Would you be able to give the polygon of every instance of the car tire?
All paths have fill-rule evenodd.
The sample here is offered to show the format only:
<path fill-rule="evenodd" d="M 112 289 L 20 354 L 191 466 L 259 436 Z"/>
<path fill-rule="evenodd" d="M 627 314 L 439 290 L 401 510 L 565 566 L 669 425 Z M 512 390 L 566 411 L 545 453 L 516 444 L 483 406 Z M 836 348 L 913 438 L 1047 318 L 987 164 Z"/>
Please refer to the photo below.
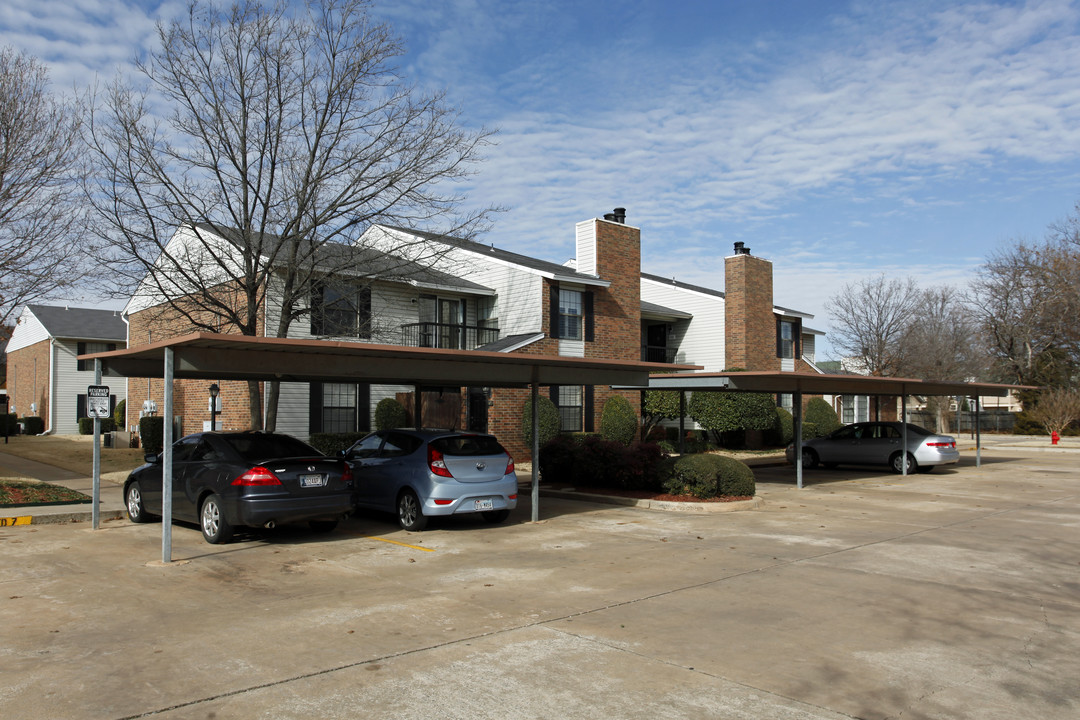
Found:
<path fill-rule="evenodd" d="M 398 496 L 397 505 L 398 522 L 401 528 L 407 531 L 414 532 L 422 531 L 426 527 L 428 518 L 423 515 L 422 508 L 417 495 L 411 490 L 405 490 Z"/>
<path fill-rule="evenodd" d="M 338 525 L 339 520 L 311 520 L 308 524 L 313 531 L 320 533 L 328 533 L 333 531 Z"/>
<path fill-rule="evenodd" d="M 804 469 L 811 469 L 816 467 L 818 463 L 818 458 L 817 454 L 814 450 L 807 448 L 803 448 L 802 453 L 802 465 Z"/>
<path fill-rule="evenodd" d="M 125 505 L 127 514 L 130 521 L 134 523 L 145 523 L 150 521 L 153 517 L 146 511 L 141 492 L 141 488 L 138 482 L 133 482 L 125 489 Z"/>
<path fill-rule="evenodd" d="M 893 472 L 899 474 L 903 473 L 903 463 L 902 459 L 906 456 L 899 452 L 892 454 L 889 463 Z M 907 464 L 907 474 L 912 474 L 918 471 L 919 467 L 913 456 L 909 453 L 906 454 Z"/>
<path fill-rule="evenodd" d="M 214 493 L 205 498 L 200 509 L 200 527 L 205 540 L 211 544 L 220 544 L 228 542 L 231 538 L 233 533 L 233 527 L 226 518 L 223 510 L 220 497 Z"/>
<path fill-rule="evenodd" d="M 482 516 L 485 521 L 489 523 L 495 524 L 504 522 L 509 516 L 510 512 L 507 508 L 502 510 L 488 511 L 482 513 Z"/>

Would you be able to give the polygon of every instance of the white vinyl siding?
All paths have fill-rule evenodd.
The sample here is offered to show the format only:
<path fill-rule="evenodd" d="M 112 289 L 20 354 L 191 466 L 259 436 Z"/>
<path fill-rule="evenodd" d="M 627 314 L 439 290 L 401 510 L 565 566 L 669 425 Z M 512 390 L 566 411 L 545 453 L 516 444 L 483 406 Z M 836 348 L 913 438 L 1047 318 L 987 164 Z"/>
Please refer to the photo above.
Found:
<path fill-rule="evenodd" d="M 51 403 L 55 413 L 51 417 L 52 431 L 57 434 L 78 434 L 78 419 L 76 415 L 76 406 L 78 395 L 86 395 L 88 386 L 95 384 L 95 375 L 92 362 L 88 364 L 90 369 L 81 371 L 77 370 L 77 356 L 78 342 L 74 340 L 56 340 L 53 344 L 53 366 L 51 396 Z M 109 377 L 102 380 L 101 384 L 110 387 L 110 395 L 115 397 L 114 405 L 126 398 L 127 384 L 123 378 Z M 124 347 L 124 342 L 117 342 L 117 347 Z"/>
<path fill-rule="evenodd" d="M 43 341 L 48 340 L 50 336 L 45 328 L 29 308 L 24 308 L 19 318 L 6 348 L 7 353 L 26 348 Z"/>
<path fill-rule="evenodd" d="M 675 362 L 702 365 L 705 371 L 717 372 L 725 369 L 725 304 L 723 298 L 648 279 L 641 278 L 641 300 L 692 314 L 693 318 L 688 321 L 680 321 L 672 324 L 672 332 L 668 338 L 668 347 L 677 349 Z"/>

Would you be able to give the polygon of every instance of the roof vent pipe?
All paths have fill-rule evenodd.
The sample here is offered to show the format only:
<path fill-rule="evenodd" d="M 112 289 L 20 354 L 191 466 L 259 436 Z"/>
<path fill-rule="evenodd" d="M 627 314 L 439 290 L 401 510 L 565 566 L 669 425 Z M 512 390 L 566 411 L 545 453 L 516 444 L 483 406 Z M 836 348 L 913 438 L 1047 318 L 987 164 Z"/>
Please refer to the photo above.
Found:
<path fill-rule="evenodd" d="M 603 217 L 604 220 L 607 221 L 615 222 L 616 220 L 614 213 L 606 213 Z"/>
<path fill-rule="evenodd" d="M 626 209 L 623 207 L 616 207 L 613 212 L 615 222 L 617 222 L 621 224 L 625 224 L 626 216 Z"/>
<path fill-rule="evenodd" d="M 734 243 L 734 251 L 735 255 L 750 255 L 750 249 L 744 247 L 744 242 L 740 241 Z"/>

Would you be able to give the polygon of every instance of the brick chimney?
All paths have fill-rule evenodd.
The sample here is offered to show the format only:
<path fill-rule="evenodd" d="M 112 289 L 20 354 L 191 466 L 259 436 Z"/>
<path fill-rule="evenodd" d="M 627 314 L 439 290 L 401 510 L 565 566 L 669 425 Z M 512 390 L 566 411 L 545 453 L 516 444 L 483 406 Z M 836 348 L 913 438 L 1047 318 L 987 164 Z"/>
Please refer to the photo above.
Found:
<path fill-rule="evenodd" d="M 587 351 L 595 356 L 613 359 L 640 360 L 640 229 L 625 224 L 626 208 L 616 208 L 614 213 L 607 213 L 603 219 L 592 219 L 576 224 L 577 271 L 596 276 L 611 283 L 607 289 L 596 289 L 594 311 L 596 340 Z"/>
<path fill-rule="evenodd" d="M 779 371 L 780 365 L 776 350 L 776 322 L 773 310 L 772 262 L 752 255 L 742 242 L 735 242 L 735 255 L 725 258 L 725 369 L 740 369 L 762 371 Z"/>

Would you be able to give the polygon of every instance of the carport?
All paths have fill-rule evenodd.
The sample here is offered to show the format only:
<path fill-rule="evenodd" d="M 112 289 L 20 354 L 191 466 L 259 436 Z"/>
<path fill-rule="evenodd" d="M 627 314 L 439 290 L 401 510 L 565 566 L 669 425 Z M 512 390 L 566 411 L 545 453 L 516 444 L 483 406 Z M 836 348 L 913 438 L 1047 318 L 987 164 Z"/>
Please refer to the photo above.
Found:
<path fill-rule="evenodd" d="M 676 391 L 680 393 L 680 453 L 684 434 L 685 404 L 685 392 L 698 390 L 705 391 L 779 393 L 793 394 L 793 407 L 795 458 L 802 457 L 802 394 L 821 395 L 840 395 L 899 396 L 902 400 L 902 445 L 907 446 L 907 399 L 909 395 L 924 396 L 958 396 L 976 399 L 976 465 L 981 467 L 981 435 L 978 421 L 979 405 L 978 396 L 1006 396 L 1011 389 L 1031 389 L 1025 386 L 989 383 L 936 381 L 906 378 L 781 372 L 739 371 L 739 372 L 663 374 L 650 376 L 648 385 L 640 387 L 617 387 L 623 389 Z M 803 488 L 803 470 L 801 462 L 795 462 L 797 486 Z M 907 474 L 906 464 L 902 474 Z"/>
<path fill-rule="evenodd" d="M 79 356 L 80 360 L 94 360 L 96 385 L 105 377 L 161 378 L 165 381 L 164 417 L 173 418 L 173 380 L 180 379 L 366 383 L 412 385 L 418 389 L 413 395 L 419 401 L 421 387 L 433 385 L 532 388 L 532 521 L 539 520 L 538 429 L 538 394 L 540 385 L 595 385 L 646 386 L 651 372 L 695 369 L 699 366 L 619 360 L 406 347 L 349 342 L 194 333 L 134 348 Z M 172 474 L 173 423 L 164 422 L 163 458 L 162 563 L 171 562 Z M 94 490 L 94 525 L 97 529 L 100 442 L 95 437 Z M 95 436 L 100 425 L 95 421 Z"/>

